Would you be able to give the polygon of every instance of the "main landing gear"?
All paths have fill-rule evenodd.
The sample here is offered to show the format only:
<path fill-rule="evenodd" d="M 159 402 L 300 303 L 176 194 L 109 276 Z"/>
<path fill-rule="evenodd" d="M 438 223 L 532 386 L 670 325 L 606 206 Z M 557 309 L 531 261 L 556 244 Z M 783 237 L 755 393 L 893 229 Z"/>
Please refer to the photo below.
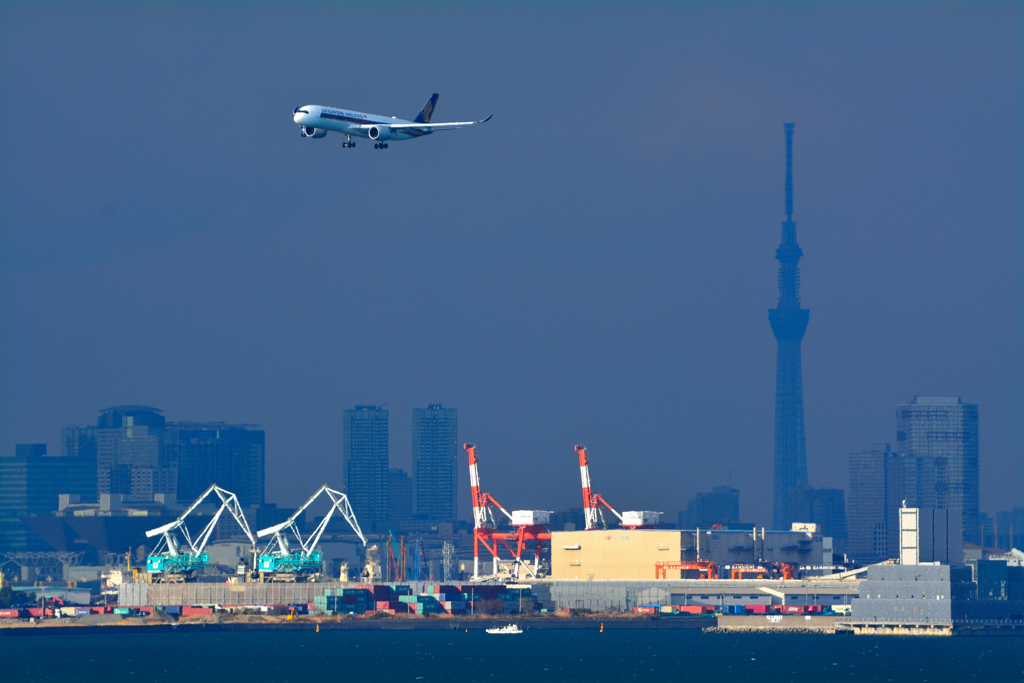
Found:
<path fill-rule="evenodd" d="M 377 149 L 386 149 L 388 148 L 388 144 L 386 143 L 375 143 L 374 148 Z"/>
<path fill-rule="evenodd" d="M 342 144 L 343 148 L 353 148 L 357 145 L 356 144 L 352 139 L 350 135 L 347 136 L 347 141 L 343 143 Z"/>

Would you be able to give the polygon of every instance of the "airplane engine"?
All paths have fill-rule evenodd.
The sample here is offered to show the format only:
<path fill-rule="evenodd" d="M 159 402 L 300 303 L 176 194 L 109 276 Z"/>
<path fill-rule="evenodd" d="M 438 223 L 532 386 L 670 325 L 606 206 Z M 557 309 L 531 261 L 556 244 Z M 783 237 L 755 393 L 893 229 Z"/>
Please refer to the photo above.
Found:
<path fill-rule="evenodd" d="M 312 138 L 321 138 L 326 136 L 328 130 L 315 128 L 310 126 L 302 126 L 302 136 Z"/>
<path fill-rule="evenodd" d="M 370 126 L 367 132 L 369 139 L 383 141 L 388 140 L 392 137 L 390 126 L 384 125 L 379 126 L 375 125 L 374 126 Z"/>

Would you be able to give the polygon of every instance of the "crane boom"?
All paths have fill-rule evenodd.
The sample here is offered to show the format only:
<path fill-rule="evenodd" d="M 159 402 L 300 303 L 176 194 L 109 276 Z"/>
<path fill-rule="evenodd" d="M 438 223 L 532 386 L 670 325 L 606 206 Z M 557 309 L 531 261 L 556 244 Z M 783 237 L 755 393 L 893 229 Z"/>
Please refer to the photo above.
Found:
<path fill-rule="evenodd" d="M 316 492 L 285 521 L 257 532 L 259 538 L 272 537 L 259 561 L 260 571 L 271 572 L 285 572 L 306 575 L 319 569 L 323 555 L 315 550 L 335 511 L 340 513 L 365 546 L 367 542 L 346 495 L 329 487 L 325 483 Z M 297 522 L 309 506 L 324 493 L 331 499 L 332 506 L 310 535 L 304 539 Z M 300 550 L 293 551 L 287 536 L 289 529 L 298 543 Z"/>
<path fill-rule="evenodd" d="M 481 493 L 480 480 L 475 445 L 471 443 L 466 443 L 462 446 L 468 452 L 471 489 L 474 519 L 474 528 L 478 529 L 488 527 L 488 518 L 495 527 L 496 522 L 490 508 L 491 503 L 498 508 L 512 522 L 513 516 L 488 493 Z"/>
<path fill-rule="evenodd" d="M 615 515 L 621 523 L 623 518 L 601 495 L 592 493 L 591 482 L 589 472 L 589 465 L 586 454 L 586 446 L 576 444 L 575 449 L 579 456 L 582 485 L 582 490 L 584 503 L 585 529 L 590 530 L 597 528 L 598 516 L 600 515 L 603 523 L 603 514 L 598 505 L 602 505 Z"/>
<path fill-rule="evenodd" d="M 147 559 L 147 570 L 152 574 L 162 574 L 189 575 L 194 569 L 205 566 L 209 555 L 202 553 L 225 510 L 229 512 L 255 548 L 257 541 L 249 527 L 240 504 L 235 494 L 219 487 L 215 484 L 211 484 L 175 521 L 146 532 L 146 537 L 162 536 L 153 552 Z M 214 492 L 222 503 L 217 511 L 194 542 L 185 523 L 187 517 Z M 180 534 L 185 542 L 184 550 L 176 534 Z M 162 546 L 166 546 L 166 552 L 159 552 Z"/>

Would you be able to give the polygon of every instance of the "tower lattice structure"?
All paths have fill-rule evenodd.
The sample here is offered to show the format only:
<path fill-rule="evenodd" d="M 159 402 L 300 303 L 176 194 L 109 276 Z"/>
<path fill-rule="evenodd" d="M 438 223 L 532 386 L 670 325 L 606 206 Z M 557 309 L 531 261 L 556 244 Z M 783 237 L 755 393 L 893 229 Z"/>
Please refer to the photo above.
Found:
<path fill-rule="evenodd" d="M 775 529 L 788 530 L 790 526 L 792 511 L 800 508 L 796 501 L 790 501 L 791 496 L 801 495 L 808 483 L 804 421 L 802 377 L 801 344 L 809 319 L 809 310 L 801 308 L 799 296 L 800 279 L 798 263 L 803 253 L 796 240 L 796 223 L 792 220 L 793 208 L 792 145 L 794 124 L 788 122 L 785 126 L 786 146 L 785 207 L 786 219 L 782 224 L 782 240 L 775 254 L 779 264 L 778 286 L 779 294 L 777 307 L 769 310 L 769 319 L 777 344 L 777 363 L 775 408 L 773 525 Z"/>

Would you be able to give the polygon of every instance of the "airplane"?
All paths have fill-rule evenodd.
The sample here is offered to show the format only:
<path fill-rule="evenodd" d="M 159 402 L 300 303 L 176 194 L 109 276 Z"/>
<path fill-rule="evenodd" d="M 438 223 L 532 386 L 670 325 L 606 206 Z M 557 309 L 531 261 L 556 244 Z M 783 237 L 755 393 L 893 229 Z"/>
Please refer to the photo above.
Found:
<path fill-rule="evenodd" d="M 317 105 L 309 105 L 294 108 L 293 121 L 300 125 L 301 138 L 324 138 L 328 131 L 335 131 L 345 135 L 347 140 L 341 146 L 348 148 L 357 146 L 352 136 L 366 138 L 375 141 L 374 149 L 387 149 L 389 140 L 397 141 L 417 138 L 442 130 L 449 130 L 489 121 L 493 114 L 480 121 L 437 123 L 430 123 L 439 95 L 435 92 L 413 121 Z"/>

